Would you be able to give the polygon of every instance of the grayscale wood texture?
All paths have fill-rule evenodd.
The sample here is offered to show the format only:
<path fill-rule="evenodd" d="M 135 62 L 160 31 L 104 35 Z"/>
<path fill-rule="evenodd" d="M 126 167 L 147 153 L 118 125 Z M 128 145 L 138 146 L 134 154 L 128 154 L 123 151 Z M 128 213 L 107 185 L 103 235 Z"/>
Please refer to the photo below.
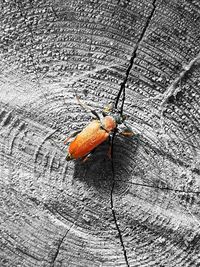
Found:
<path fill-rule="evenodd" d="M 140 267 L 159 266 L 172 267 L 200 266 L 200 220 L 199 199 L 200 183 L 199 132 L 200 66 L 198 58 L 200 50 L 200 2 L 196 0 L 110 0 L 106 1 L 74 0 L 58 1 L 30 0 L 24 1 L 0 0 L 0 198 L 1 227 L 0 238 L 0 267 L 69 266 L 93 267 L 102 266 L 127 266 Z M 102 145 L 87 163 L 65 161 L 67 150 L 62 141 L 73 131 L 84 127 L 91 118 L 78 104 L 73 94 L 75 89 L 80 98 L 100 112 L 105 104 L 114 101 L 123 83 L 125 87 L 124 113 L 128 115 L 127 121 L 140 136 L 139 140 L 116 136 L 114 144 L 114 178 L 111 163 L 106 154 L 107 144 Z"/>

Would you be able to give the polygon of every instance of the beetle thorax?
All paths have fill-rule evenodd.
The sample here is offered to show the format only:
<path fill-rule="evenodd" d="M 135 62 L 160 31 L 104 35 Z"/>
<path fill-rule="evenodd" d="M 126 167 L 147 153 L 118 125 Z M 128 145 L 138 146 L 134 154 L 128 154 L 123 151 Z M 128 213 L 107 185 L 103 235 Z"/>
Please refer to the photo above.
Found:
<path fill-rule="evenodd" d="M 116 126 L 116 122 L 115 119 L 111 116 L 105 116 L 102 120 L 102 124 L 103 128 L 109 132 L 115 129 L 117 125 Z"/>

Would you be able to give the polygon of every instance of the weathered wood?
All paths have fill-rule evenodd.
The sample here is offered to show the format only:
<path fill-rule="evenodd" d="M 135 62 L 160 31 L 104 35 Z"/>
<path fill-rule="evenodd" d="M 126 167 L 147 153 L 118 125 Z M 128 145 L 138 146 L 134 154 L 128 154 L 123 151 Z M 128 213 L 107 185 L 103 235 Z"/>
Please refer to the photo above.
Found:
<path fill-rule="evenodd" d="M 199 188 L 200 184 L 199 153 L 199 92 L 200 10 L 199 1 L 180 0 L 98 1 L 83 0 L 71 1 L 39 1 L 1 0 L 0 25 L 0 161 L 1 239 L 0 266 L 110 266 L 200 266 L 200 236 Z M 83 127 L 90 118 L 79 106 L 74 96 L 74 90 L 88 103 L 100 111 L 105 104 L 114 101 L 119 91 L 125 88 L 124 112 L 128 115 L 128 122 L 140 136 L 139 140 L 116 137 L 114 145 L 114 177 L 111 163 L 106 157 L 107 143 L 99 148 L 87 163 L 65 161 L 66 149 L 63 145 L 63 141 L 70 132 Z"/>

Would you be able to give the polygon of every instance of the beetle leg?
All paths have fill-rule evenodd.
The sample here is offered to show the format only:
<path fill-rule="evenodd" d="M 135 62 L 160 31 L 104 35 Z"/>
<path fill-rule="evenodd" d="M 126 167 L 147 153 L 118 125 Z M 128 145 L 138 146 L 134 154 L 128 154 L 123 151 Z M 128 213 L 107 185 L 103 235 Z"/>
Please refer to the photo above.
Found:
<path fill-rule="evenodd" d="M 82 158 L 82 161 L 83 163 L 89 160 L 89 159 L 94 153 L 96 149 L 95 147 L 94 149 L 87 154 Z"/>
<path fill-rule="evenodd" d="M 134 138 L 137 134 L 136 135 L 130 126 L 128 126 L 124 121 L 122 124 L 123 127 L 121 129 L 117 128 L 117 133 L 118 133 L 123 136 L 126 137 L 133 137 L 134 135 Z"/>
<path fill-rule="evenodd" d="M 117 129 L 117 133 L 118 133 L 123 136 L 126 137 L 130 137 L 138 135 L 134 133 L 130 127 L 126 127 L 125 129 L 121 130 Z"/>
<path fill-rule="evenodd" d="M 75 136 L 83 130 L 78 130 L 74 132 L 68 137 L 64 140 L 64 145 L 65 145 L 71 141 L 71 138 L 77 137 Z"/>
<path fill-rule="evenodd" d="M 83 163 L 89 160 L 89 159 L 93 154 L 96 148 L 92 150 L 92 151 L 82 158 L 82 161 Z"/>
<path fill-rule="evenodd" d="M 124 136 L 125 137 L 130 137 L 135 136 L 134 132 L 132 131 L 126 130 L 122 130 L 124 131 L 119 132 L 119 134 Z"/>
<path fill-rule="evenodd" d="M 73 157 L 68 153 L 66 157 L 66 160 L 69 161 L 73 159 Z"/>
<path fill-rule="evenodd" d="M 141 135 L 137 133 L 138 134 L 133 133 L 132 137 L 133 135 L 133 139 L 136 139 L 139 143 Z"/>
<path fill-rule="evenodd" d="M 84 163 L 89 160 L 90 156 L 91 158 L 92 153 L 87 154 L 85 157 L 82 158 L 82 163 Z"/>

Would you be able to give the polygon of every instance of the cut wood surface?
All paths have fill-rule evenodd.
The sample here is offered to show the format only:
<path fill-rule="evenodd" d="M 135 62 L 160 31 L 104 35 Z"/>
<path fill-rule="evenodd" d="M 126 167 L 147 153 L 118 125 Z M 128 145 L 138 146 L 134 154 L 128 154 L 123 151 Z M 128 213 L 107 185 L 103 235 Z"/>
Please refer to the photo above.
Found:
<path fill-rule="evenodd" d="M 113 266 L 147 267 L 152 266 L 172 267 L 200 266 L 200 152 L 199 106 L 200 94 L 200 2 L 196 0 L 93 0 L 45 0 L 0 0 L 0 188 L 0 230 L 0 267 L 59 267 L 78 266 L 82 267 Z M 99 112 L 109 103 L 114 103 L 119 92 L 122 92 L 118 105 L 122 104 L 122 96 L 125 92 L 123 111 L 127 116 L 127 122 L 139 136 L 138 139 L 115 136 L 113 147 L 113 161 L 107 157 L 108 143 L 101 145 L 87 162 L 75 161 L 66 162 L 67 147 L 62 143 L 72 132 L 82 128 L 91 120 L 90 114 L 82 109 L 75 99 L 74 89 L 82 100 Z"/>

